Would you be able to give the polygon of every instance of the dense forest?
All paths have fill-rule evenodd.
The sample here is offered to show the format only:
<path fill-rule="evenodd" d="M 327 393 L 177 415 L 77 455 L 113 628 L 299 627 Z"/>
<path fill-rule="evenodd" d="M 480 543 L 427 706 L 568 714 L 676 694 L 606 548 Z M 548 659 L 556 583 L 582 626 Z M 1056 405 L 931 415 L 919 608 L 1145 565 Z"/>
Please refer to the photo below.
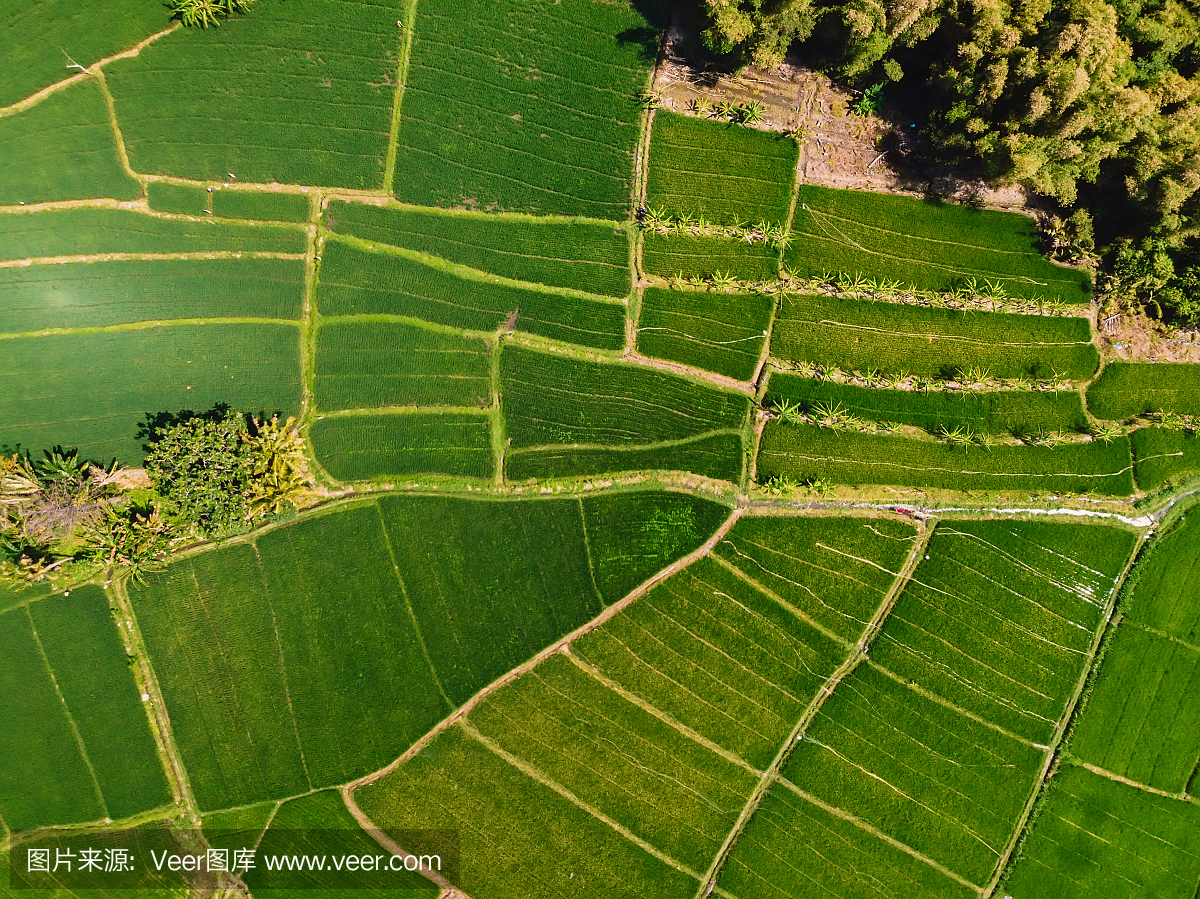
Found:
<path fill-rule="evenodd" d="M 1114 304 L 1141 308 L 1179 324 L 1200 325 L 1200 4 L 1195 0 L 773 0 L 704 0 L 704 44 L 733 63 L 774 66 L 794 44 L 803 59 L 846 85 L 860 89 L 883 83 L 884 94 L 918 117 L 928 150 L 938 162 L 972 169 L 993 182 L 1021 183 L 1058 204 L 1060 224 L 1054 237 L 1061 254 L 1101 263 L 1100 288 Z"/>

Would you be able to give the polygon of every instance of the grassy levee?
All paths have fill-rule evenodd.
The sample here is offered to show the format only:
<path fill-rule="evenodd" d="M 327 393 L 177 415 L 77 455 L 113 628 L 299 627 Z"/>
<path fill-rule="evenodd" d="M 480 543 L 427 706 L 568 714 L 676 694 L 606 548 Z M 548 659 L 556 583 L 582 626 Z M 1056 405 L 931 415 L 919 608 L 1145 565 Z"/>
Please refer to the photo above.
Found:
<path fill-rule="evenodd" d="M 656 36 L 641 13 L 626 5 L 569 0 L 550 6 L 507 0 L 427 0 L 418 4 L 402 109 L 394 191 L 399 200 L 423 206 L 447 206 L 626 219 L 630 210 L 633 160 L 639 137 L 639 96 L 654 57 Z"/>
<path fill-rule="evenodd" d="M 643 899 L 672 899 L 693 894 L 699 881 L 647 851 L 548 786 L 508 762 L 459 727 L 453 727 L 387 777 L 356 789 L 355 800 L 371 821 L 398 840 L 409 836 L 408 851 L 419 854 L 437 851 L 437 841 L 421 835 L 420 830 L 457 829 L 461 835 L 460 852 L 465 860 L 458 884 L 473 899 L 504 899 L 515 896 L 554 896 L 563 899 L 594 899 L 631 894 Z"/>
<path fill-rule="evenodd" d="M 324 410 L 367 408 L 389 406 L 426 406 L 483 407 L 489 403 L 490 388 L 489 349 L 485 341 L 431 331 L 417 326 L 393 322 L 351 321 L 325 321 L 318 328 L 314 386 L 317 409 Z"/>
<path fill-rule="evenodd" d="M 637 330 L 637 349 L 645 355 L 674 361 L 741 380 L 748 380 L 754 375 L 770 326 L 774 299 L 764 294 L 733 294 L 667 290 L 647 287 L 643 295 Z"/>
<path fill-rule="evenodd" d="M 274 182 L 380 190 L 390 129 L 397 52 L 402 35 L 395 25 L 400 1 L 366 5 L 345 0 L 261 0 L 243 16 L 232 16 L 218 29 L 182 28 L 144 48 L 137 57 L 114 62 L 105 69 L 133 169 L 200 180 L 227 181 L 232 173 L 240 182 Z M 230 91 L 226 72 L 238 72 L 238 89 Z"/>
<path fill-rule="evenodd" d="M 1066 763 L 1051 782 L 1045 806 L 1037 818 L 1010 878 L 1002 887 L 1005 894 L 1036 899 L 1057 899 L 1064 896 L 1088 895 L 1124 899 L 1141 899 L 1149 896 L 1191 899 L 1200 875 L 1200 806 L 1158 796 Z"/>
<path fill-rule="evenodd" d="M 872 648 L 872 660 L 907 683 L 925 689 L 974 715 L 1034 744 L 1047 745 L 1079 681 L 1108 597 L 1136 540 L 1133 532 L 1099 525 L 1037 521 L 949 521 L 939 525 L 921 562 Z"/>
<path fill-rule="evenodd" d="M 434 474 L 491 480 L 494 474 L 495 461 L 491 446 L 491 421 L 486 415 L 450 412 L 433 409 L 391 414 L 355 414 L 317 419 L 307 433 L 316 459 L 331 477 L 343 482 L 366 481 L 382 478 Z"/>
<path fill-rule="evenodd" d="M 1129 439 L 1123 437 L 1107 443 L 1092 441 L 1055 446 L 999 445 L 991 447 L 953 445 L 934 440 L 852 431 L 842 432 L 806 424 L 793 425 L 770 420 L 764 431 L 757 462 L 758 479 L 765 482 L 773 477 L 788 477 L 800 481 L 818 478 L 835 485 L 851 486 L 886 485 L 927 489 L 1017 491 L 1041 493 L 1091 493 L 1110 496 L 1128 496 L 1134 492 Z"/>
<path fill-rule="evenodd" d="M 643 578 L 704 542 L 714 515 L 707 502 L 670 494 L 619 497 L 578 499 L 489 501 L 447 497 L 396 496 L 333 508 L 259 535 L 178 560 L 128 590 L 199 809 L 207 812 L 292 796 L 357 779 L 390 763 L 468 697 L 600 613 L 604 594 L 610 602 L 631 578 Z"/>
<path fill-rule="evenodd" d="M 442 264 L 432 257 L 418 260 L 389 253 L 369 251 L 334 238 L 326 242 L 322 251 L 319 302 L 323 316 L 374 314 L 404 315 L 445 326 L 480 331 L 494 331 L 511 320 L 516 329 L 555 340 L 612 350 L 624 348 L 626 311 L 624 305 L 595 298 L 549 292 L 499 281 L 495 276 Z"/>
<path fill-rule="evenodd" d="M 364 830 L 350 812 L 339 791 L 327 790 L 284 802 L 271 820 L 257 847 L 258 856 L 325 856 L 336 855 L 370 857 L 381 855 L 380 845 Z M 248 887 L 257 895 L 275 897 L 291 895 L 322 897 L 338 895 L 387 895 L 397 899 L 438 899 L 439 889 L 416 871 L 364 870 L 360 868 L 322 871 L 271 871 L 261 862 L 243 876 Z M 452 837 L 446 834 L 448 842 L 439 853 L 447 865 L 451 862 L 447 848 Z M 237 848 L 254 844 L 238 843 Z"/>
<path fill-rule="evenodd" d="M 104 591 L 93 585 L 72 590 L 69 596 L 55 596 L 29 605 L 29 612 L 42 650 L 53 673 L 55 684 L 84 746 L 109 818 L 122 819 L 170 803 L 171 796 L 147 717 Z"/>
<path fill-rule="evenodd" d="M 181 184 L 156 179 L 146 185 L 147 204 L 151 210 L 167 213 L 197 216 L 204 216 L 210 209 L 209 191 L 205 186 L 194 184 Z"/>
<path fill-rule="evenodd" d="M 875 388 L 810 378 L 772 370 L 765 396 L 767 402 L 776 406 L 782 401 L 799 404 L 804 411 L 811 413 L 818 403 L 830 408 L 838 403 L 850 414 L 861 419 L 919 427 L 931 433 L 963 426 L 975 433 L 1036 433 L 1081 430 L 1088 426 L 1081 395 L 1073 390 L 1047 391 L 998 390 L 994 391 L 929 391 Z"/>
<path fill-rule="evenodd" d="M 131 466 L 145 457 L 138 429 L 147 414 L 184 409 L 204 410 L 219 402 L 245 412 L 296 414 L 300 404 L 299 334 L 296 325 L 281 323 L 209 323 L 7 339 L 0 341 L 5 365 L 0 371 L 0 443 L 37 450 L 56 445 L 78 447 L 85 458 L 107 461 L 115 458 Z"/>
<path fill-rule="evenodd" d="M 768 223 L 778 225 L 786 223 L 799 148 L 793 137 L 729 123 L 710 121 L 661 109 L 656 112 L 650 146 L 646 204 L 671 216 L 699 216 L 721 225 Z"/>
<path fill-rule="evenodd" d="M 1086 272 L 1056 265 L 1039 254 L 1037 227 L 1033 219 L 1016 213 L 977 210 L 973 208 L 906 197 L 805 185 L 801 190 L 793 224 L 792 242 L 785 256 L 785 266 L 801 276 L 818 276 L 832 272 L 895 280 L 920 289 L 948 290 L 963 286 L 970 279 L 998 282 L 1007 295 L 1064 301 L 1075 304 L 1088 302 L 1091 281 Z"/>
<path fill-rule="evenodd" d="M 11 831 L 97 820 L 103 817 L 99 792 L 73 726 L 36 639 L 30 617 L 23 608 L 0 615 L 0 718 L 6 725 L 0 729 L 0 814 Z"/>
<path fill-rule="evenodd" d="M 305 234 L 298 228 L 161 218 L 123 209 L 85 207 L 0 215 L 0 259 L 9 260 L 32 258 L 128 253 L 137 254 L 233 252 L 261 252 L 303 254 L 305 250 Z"/>
<path fill-rule="evenodd" d="M 307 221 L 310 213 L 310 200 L 307 195 L 290 193 L 220 189 L 212 193 L 212 211 L 215 216 L 242 219 L 301 223 Z"/>
<path fill-rule="evenodd" d="M 874 369 L 887 372 L 927 376 L 952 376 L 975 365 L 986 369 L 996 378 L 1029 378 L 1083 381 L 1094 375 L 1100 361 L 1087 319 L 949 310 L 863 300 L 810 296 L 788 296 L 782 301 L 772 339 L 772 355 L 780 359 L 809 362 L 850 370 Z"/>
<path fill-rule="evenodd" d="M 1140 560 L 1134 586 L 1123 605 L 1119 628 L 1105 652 L 1096 681 L 1069 747 L 1075 757 L 1125 778 L 1171 794 L 1200 793 L 1195 774 L 1200 758 L 1200 731 L 1193 724 L 1200 719 L 1200 608 L 1194 600 L 1200 587 L 1200 529 L 1185 517 L 1160 536 L 1152 550 Z"/>
<path fill-rule="evenodd" d="M 416 208 L 401 208 L 332 201 L 324 215 L 327 228 L 365 240 L 431 254 L 468 267 L 511 279 L 573 289 L 614 297 L 623 297 L 630 292 L 629 233 L 624 227 L 585 220 L 506 218 L 459 211 L 448 213 Z"/>
<path fill-rule="evenodd" d="M 936 862 L 970 883 L 984 883 L 995 867 L 1004 844 L 1021 813 L 1030 784 L 1035 780 L 1044 756 L 1039 749 L 1000 733 L 895 681 L 873 666 L 861 665 L 833 692 L 796 746 L 782 771 L 784 789 L 790 784 L 825 805 L 844 811 Z M 873 847 L 880 838 L 865 831 L 853 842 Z M 942 888 L 955 891 L 949 881 Z M 893 895 L 900 884 L 890 884 Z"/>
<path fill-rule="evenodd" d="M 119 260 L 99 263 L 73 263 L 24 267 L 5 271 L 0 283 L 0 333 L 24 333 L 47 328 L 92 328 L 139 322 L 223 318 L 300 320 L 304 273 L 302 259 L 214 259 Z"/>
<path fill-rule="evenodd" d="M 694 237 L 683 234 L 660 235 L 648 232 L 644 237 L 642 265 L 646 273 L 665 278 L 677 276 L 706 278 L 718 273 L 746 280 L 775 280 L 779 274 L 778 251 L 764 241 L 751 244 L 722 237 Z"/>
<path fill-rule="evenodd" d="M 1200 437 L 1194 432 L 1155 427 L 1136 429 L 1131 435 L 1131 440 L 1135 462 L 1135 476 L 1138 486 L 1145 491 L 1153 490 L 1169 482 L 1182 479 L 1200 472 Z"/>
<path fill-rule="evenodd" d="M 718 885 L 723 895 L 747 899 L 792 899 L 827 893 L 838 897 L 860 895 L 864 889 L 879 899 L 975 899 L 979 894 L 975 888 L 961 884 L 880 836 L 876 836 L 848 818 L 820 806 L 777 783 L 748 824 L 723 867 Z"/>
<path fill-rule="evenodd" d="M 1088 409 L 1099 419 L 1122 420 L 1145 413 L 1164 411 L 1185 415 L 1200 415 L 1200 364 L 1160 363 L 1129 363 L 1116 361 L 1108 363 L 1099 377 L 1087 390 Z"/>
<path fill-rule="evenodd" d="M 100 87 L 95 81 L 88 80 L 51 95 L 36 105 L 20 113 L 0 118 L 0 158 L 5 162 L 0 168 L 0 206 L 102 197 L 130 201 L 141 196 L 141 184 L 127 175 L 120 165 L 108 112 Z"/>
<path fill-rule="evenodd" d="M 507 346 L 501 354 L 501 407 L 512 448 L 507 455 L 508 475 L 514 478 L 548 477 L 655 468 L 678 470 L 709 460 L 696 473 L 725 478 L 741 470 L 740 435 L 731 433 L 742 429 L 750 409 L 750 397 L 721 391 L 681 377 L 656 370 L 616 363 L 594 363 Z M 703 456 L 692 455 L 690 449 L 703 445 Z M 723 439 L 712 432 L 726 432 L 735 439 Z"/>
<path fill-rule="evenodd" d="M 117 53 L 168 27 L 169 23 L 161 8 L 138 0 L 116 0 L 107 6 L 103 14 L 70 0 L 53 0 L 35 5 L 17 5 L 5 11 L 5 21 L 0 33 L 0 40 L 6 48 L 6 77 L 0 89 L 0 107 L 12 105 L 43 89 L 77 74 L 78 70 L 68 69 L 64 53 L 68 53 L 76 64 L 87 66 Z"/>

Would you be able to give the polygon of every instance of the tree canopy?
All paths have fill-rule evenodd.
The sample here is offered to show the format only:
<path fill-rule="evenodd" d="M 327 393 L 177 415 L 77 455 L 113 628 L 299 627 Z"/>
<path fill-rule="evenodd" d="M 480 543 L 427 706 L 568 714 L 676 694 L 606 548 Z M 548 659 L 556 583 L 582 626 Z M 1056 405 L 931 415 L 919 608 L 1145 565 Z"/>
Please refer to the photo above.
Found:
<path fill-rule="evenodd" d="M 1196 0 L 705 0 L 707 46 L 742 63 L 777 65 L 790 45 L 800 41 L 802 54 L 833 77 L 854 85 L 898 81 L 898 90 L 917 104 L 927 141 L 940 162 L 975 166 L 992 181 L 1021 183 L 1059 203 L 1086 245 L 1094 237 L 1106 263 L 1108 290 L 1118 298 L 1159 305 L 1179 317 L 1200 324 L 1200 5 Z"/>

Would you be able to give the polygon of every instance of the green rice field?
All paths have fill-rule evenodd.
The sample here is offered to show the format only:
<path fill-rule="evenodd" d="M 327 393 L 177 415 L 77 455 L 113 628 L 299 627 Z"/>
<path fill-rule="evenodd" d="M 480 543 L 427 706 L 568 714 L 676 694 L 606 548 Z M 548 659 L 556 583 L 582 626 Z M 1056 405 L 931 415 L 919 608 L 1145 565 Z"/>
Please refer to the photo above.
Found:
<path fill-rule="evenodd" d="M 432 255 L 478 270 L 516 280 L 578 290 L 608 296 L 623 297 L 630 291 L 629 238 L 625 227 L 584 220 L 541 220 L 528 217 L 500 218 L 479 213 L 451 214 L 416 208 L 400 208 L 331 201 L 324 217 L 325 225 L 336 232 L 367 240 Z"/>
<path fill-rule="evenodd" d="M 204 410 L 221 401 L 241 410 L 297 414 L 300 401 L 299 333 L 294 325 L 245 323 L 171 326 L 0 340 L 6 364 L 0 371 L 0 443 L 37 450 L 56 445 L 78 447 L 84 456 L 106 462 L 116 457 L 127 465 L 138 463 L 145 455 L 136 430 L 147 414 L 185 409 Z"/>
<path fill-rule="evenodd" d="M 256 192 L 221 189 L 212 193 L 212 211 L 215 216 L 242 219 L 288 222 L 306 222 L 309 216 L 310 204 L 308 196 L 301 194 Z"/>
<path fill-rule="evenodd" d="M 637 348 L 645 355 L 673 361 L 740 380 L 749 380 L 754 376 L 770 328 L 774 303 L 770 296 L 759 294 L 735 294 L 671 291 L 648 287 L 643 296 L 637 331 Z"/>
<path fill-rule="evenodd" d="M 234 17 L 215 30 L 181 29 L 147 46 L 137 57 L 114 62 L 105 70 L 134 170 L 201 180 L 236 180 L 249 183 L 297 183 L 362 189 L 382 187 L 401 37 L 394 23 L 405 7 L 399 0 L 367 4 L 343 0 L 260 0 L 252 15 Z M 226 71 L 238 71 L 238 90 L 228 90 Z"/>
<path fill-rule="evenodd" d="M 639 134 L 638 94 L 646 85 L 656 51 L 656 36 L 640 13 L 625 4 L 572 0 L 552 5 L 503 0 L 428 0 L 418 3 L 404 92 L 394 191 L 400 201 L 419 205 L 586 216 L 623 220 L 631 209 L 632 165 Z"/>
<path fill-rule="evenodd" d="M 0 205 L 105 197 L 121 200 L 133 200 L 141 195 L 140 185 L 123 171 L 118 158 L 114 135 L 101 89 L 95 82 L 85 82 L 51 95 L 44 101 L 23 112 L 0 118 L 0 158 L 5 162 L 0 168 Z"/>
<path fill-rule="evenodd" d="M 203 186 L 190 184 L 182 184 L 166 181 L 152 181 L 147 184 L 146 192 L 148 207 L 153 211 L 185 215 L 202 216 L 211 210 L 211 200 L 209 190 Z"/>
<path fill-rule="evenodd" d="M 1194 432 L 1182 431 L 1153 427 L 1145 427 L 1133 431 L 1131 438 L 1135 462 L 1135 475 L 1139 488 L 1149 491 L 1175 480 L 1181 480 L 1200 471 L 1200 439 Z"/>
<path fill-rule="evenodd" d="M 1093 415 L 1100 419 L 1122 420 L 1145 413 L 1166 411 L 1184 415 L 1200 414 L 1200 365 L 1168 363 L 1135 363 L 1111 362 L 1105 366 L 1101 376 L 1087 390 L 1088 406 Z"/>
<path fill-rule="evenodd" d="M 302 260 L 263 258 L 259 259 L 175 259 L 30 266 L 9 271 L 0 284 L 0 333 L 24 333 L 46 328 L 92 328 L 140 322 L 216 318 L 296 320 L 300 319 L 304 276 Z"/>
<path fill-rule="evenodd" d="M 315 398 L 321 410 L 432 405 L 480 407 L 490 404 L 490 348 L 481 340 L 463 338 L 395 322 L 358 321 L 324 323 L 318 332 Z"/>
<path fill-rule="evenodd" d="M 1200 877 L 1200 806 L 1157 796 L 1071 765 L 1065 765 L 1053 780 L 1046 801 L 1003 889 L 1007 894 L 1032 899 L 1054 899 L 1066 895 L 1098 895 L 1121 899 L 1139 899 L 1146 896 L 1189 897 Z"/>
<path fill-rule="evenodd" d="M 1087 319 L 960 311 L 852 299 L 791 295 L 782 301 L 771 343 L 771 354 L 778 359 L 810 362 L 836 368 L 952 378 L 972 366 L 979 366 L 997 378 L 1086 380 L 1097 370 L 1098 358 Z"/>
<path fill-rule="evenodd" d="M 357 414 L 322 418 L 313 423 L 309 433 L 316 459 L 329 475 L 339 481 L 366 481 L 371 479 L 432 474 L 489 479 L 493 476 L 495 460 L 491 444 L 491 425 L 488 417 L 478 414 L 449 413 L 437 411 L 415 411 L 401 414 Z"/>
<path fill-rule="evenodd" d="M 323 316 L 384 314 L 410 317 L 445 326 L 480 331 L 494 331 L 511 320 L 514 328 L 551 339 L 606 349 L 624 348 L 626 308 L 617 302 L 511 285 L 489 277 L 475 277 L 476 272 L 452 271 L 404 256 L 363 250 L 339 240 L 330 240 L 324 245 L 318 302 Z"/>
<path fill-rule="evenodd" d="M 709 121 L 660 109 L 655 115 L 650 150 L 646 204 L 671 216 L 703 217 L 720 225 L 769 223 L 779 225 L 785 224 L 800 150 L 794 138 L 731 123 Z"/>
<path fill-rule="evenodd" d="M 857 486 L 881 484 L 947 490 L 1025 491 L 1042 494 L 1063 492 L 1126 497 L 1134 492 L 1130 447 L 1127 437 L 1108 442 L 1092 441 L 1050 447 L 1003 444 L 990 447 L 953 445 L 938 441 L 896 435 L 842 431 L 805 424 L 793 425 L 771 420 L 765 428 L 758 455 L 758 479 L 763 482 L 781 475 L 802 482 L 816 477 L 836 485 Z"/>
<path fill-rule="evenodd" d="M 989 211 L 907 197 L 806 185 L 800 190 L 791 243 L 783 262 L 796 274 L 813 277 L 836 272 L 898 281 L 920 289 L 949 290 L 965 286 L 972 277 L 982 287 L 985 281 L 997 282 L 1007 295 L 1073 303 L 1087 303 L 1091 283 L 1087 273 L 1051 263 L 1037 251 L 1037 227 L 1033 218 L 1014 213 Z"/>
<path fill-rule="evenodd" d="M 0 215 L 0 260 L 121 253 L 131 254 L 196 253 L 222 252 L 231 253 L 262 252 L 304 254 L 305 240 L 302 231 L 293 228 L 171 219 L 148 215 L 129 210 L 85 207 Z"/>
<path fill-rule="evenodd" d="M 721 237 L 694 237 L 683 234 L 660 235 L 650 232 L 644 236 L 642 264 L 646 273 L 665 278 L 677 276 L 706 278 L 719 274 L 746 280 L 774 280 L 779 274 L 778 251 L 764 242 L 750 244 Z"/>
<path fill-rule="evenodd" d="M 965 427 L 974 433 L 1015 433 L 1064 432 L 1084 429 L 1087 422 L 1080 393 L 1072 391 L 928 391 L 874 388 L 810 378 L 784 372 L 771 371 L 766 400 L 777 407 L 781 401 L 798 404 L 805 411 L 811 413 L 817 404 L 830 408 L 839 405 L 853 416 L 870 421 L 888 422 L 921 428 L 931 433 Z"/>
<path fill-rule="evenodd" d="M 633 447 L 617 445 L 593 446 L 564 445 L 511 449 L 505 456 L 505 475 L 508 480 L 517 483 L 539 479 L 575 478 L 626 472 L 668 472 L 689 473 L 716 481 L 739 482 L 743 476 L 743 441 L 740 434 L 732 432 L 711 432 L 682 440 Z"/>

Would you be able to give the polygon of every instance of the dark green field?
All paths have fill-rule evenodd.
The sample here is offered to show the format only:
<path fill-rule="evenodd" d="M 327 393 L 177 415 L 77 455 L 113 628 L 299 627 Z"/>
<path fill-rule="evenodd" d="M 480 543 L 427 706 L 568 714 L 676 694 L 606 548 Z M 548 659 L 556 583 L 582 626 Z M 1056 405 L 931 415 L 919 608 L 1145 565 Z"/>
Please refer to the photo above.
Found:
<path fill-rule="evenodd" d="M 664 278 L 677 276 L 706 278 L 718 274 L 746 280 L 774 280 L 779 274 L 778 251 L 765 242 L 751 244 L 722 237 L 696 237 L 680 234 L 660 235 L 648 232 L 644 237 L 642 266 L 646 272 Z"/>
<path fill-rule="evenodd" d="M 1106 365 L 1100 377 L 1087 390 L 1088 409 L 1098 418 L 1120 420 L 1147 413 L 1165 411 L 1185 415 L 1200 414 L 1200 365 L 1169 363 L 1127 363 L 1114 361 Z"/>
<path fill-rule="evenodd" d="M 316 459 L 331 476 L 340 481 L 362 481 L 380 478 L 432 474 L 491 479 L 495 466 L 489 418 L 483 415 L 429 411 L 398 414 L 358 414 L 323 418 L 313 423 L 309 433 Z"/>
<path fill-rule="evenodd" d="M 637 331 L 637 349 L 645 355 L 670 360 L 740 380 L 750 380 L 755 373 L 770 327 L 774 302 L 770 296 L 759 294 L 736 294 L 671 291 L 648 287 L 643 296 Z"/>

